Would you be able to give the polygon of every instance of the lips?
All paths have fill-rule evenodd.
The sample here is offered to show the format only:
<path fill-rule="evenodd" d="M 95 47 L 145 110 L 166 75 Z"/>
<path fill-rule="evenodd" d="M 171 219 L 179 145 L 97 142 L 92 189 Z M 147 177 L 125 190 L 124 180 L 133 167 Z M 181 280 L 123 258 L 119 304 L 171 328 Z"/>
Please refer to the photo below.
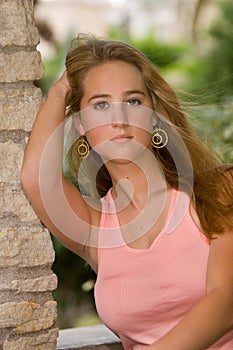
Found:
<path fill-rule="evenodd" d="M 118 135 L 111 139 L 112 142 L 118 143 L 122 143 L 129 142 L 131 140 L 132 140 L 133 137 L 125 134 L 121 134 L 119 135 Z"/>

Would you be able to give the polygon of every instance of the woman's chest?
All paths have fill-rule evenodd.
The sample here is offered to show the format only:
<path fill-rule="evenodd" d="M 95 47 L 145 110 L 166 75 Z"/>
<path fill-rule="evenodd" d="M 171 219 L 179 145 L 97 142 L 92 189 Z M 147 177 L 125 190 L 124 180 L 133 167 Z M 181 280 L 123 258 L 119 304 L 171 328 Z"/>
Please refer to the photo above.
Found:
<path fill-rule="evenodd" d="M 205 294 L 206 284 L 206 277 L 208 257 L 208 245 L 202 241 L 197 251 L 188 245 L 174 245 L 171 247 L 167 244 L 167 250 L 163 250 L 159 240 L 154 248 L 142 253 L 126 247 L 122 248 L 111 249 L 100 254 L 99 267 L 99 271 L 95 289 L 96 304 L 98 311 L 105 322 L 109 324 L 109 316 L 116 328 L 122 322 L 122 318 L 130 323 L 134 317 L 139 318 L 142 314 L 152 318 L 161 319 L 169 313 L 177 316 L 187 311 L 190 306 L 195 304 Z"/>

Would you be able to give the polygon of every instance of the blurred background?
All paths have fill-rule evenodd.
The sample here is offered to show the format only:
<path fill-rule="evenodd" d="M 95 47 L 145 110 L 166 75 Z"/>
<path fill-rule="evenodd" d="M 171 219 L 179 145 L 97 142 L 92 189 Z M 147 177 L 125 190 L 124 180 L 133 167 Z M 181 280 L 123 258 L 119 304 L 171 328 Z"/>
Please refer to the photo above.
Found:
<path fill-rule="evenodd" d="M 40 33 L 41 41 L 37 48 L 41 53 L 45 69 L 44 78 L 36 82 L 46 96 L 49 87 L 59 76 L 64 68 L 64 60 L 72 39 L 79 33 L 89 32 L 107 38 L 123 40 L 132 44 L 146 54 L 165 78 L 175 89 L 180 98 L 189 106 L 188 110 L 191 121 L 209 141 L 227 163 L 233 164 L 233 0 L 79 0 L 34 0 L 35 6 L 35 21 Z M 58 301 L 58 324 L 60 328 L 66 328 L 96 324 L 101 322 L 95 311 L 93 296 L 93 289 L 96 277 L 94 273 L 81 259 L 61 245 L 57 240 L 53 238 L 54 245 L 56 252 L 56 258 L 53 268 L 59 279 L 59 286 L 53 297 Z"/>

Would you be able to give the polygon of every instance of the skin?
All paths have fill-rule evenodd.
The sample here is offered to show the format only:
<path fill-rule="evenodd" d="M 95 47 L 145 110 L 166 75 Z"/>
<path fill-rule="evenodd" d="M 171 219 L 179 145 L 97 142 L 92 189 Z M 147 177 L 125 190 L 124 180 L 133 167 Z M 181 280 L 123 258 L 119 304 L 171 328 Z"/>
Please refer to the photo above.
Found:
<path fill-rule="evenodd" d="M 148 108 L 152 108 L 151 100 L 140 73 L 138 69 L 132 65 L 122 62 L 110 62 L 94 68 L 89 71 L 84 80 L 84 88 L 85 94 L 81 101 L 81 110 L 96 108 L 102 110 L 108 109 L 111 104 L 116 102 L 116 112 L 112 114 L 111 122 L 102 124 L 98 121 L 93 123 L 93 115 L 90 122 L 86 123 L 85 118 L 85 113 L 81 113 L 81 118 L 75 123 L 81 135 L 85 134 L 89 143 L 93 148 L 97 147 L 103 143 L 103 152 L 102 157 L 107 159 L 106 166 L 113 182 L 112 194 L 119 204 L 129 203 L 124 210 L 119 212 L 118 215 L 121 225 L 125 225 L 134 220 L 147 204 L 147 180 L 145 175 L 135 162 L 136 158 L 140 164 L 140 160 L 145 168 L 145 162 L 153 162 L 154 166 L 150 167 L 150 171 L 154 172 L 154 177 L 161 180 L 153 185 L 153 190 L 149 195 L 151 203 L 151 207 L 158 208 L 166 190 L 166 185 L 162 179 L 154 157 L 152 154 L 151 142 L 152 120 L 147 120 L 143 114 L 135 127 L 132 117 L 131 123 L 127 120 L 121 109 L 123 104 L 126 104 L 130 109 L 132 105 L 134 111 L 141 106 Z M 166 218 L 170 196 L 170 191 L 167 195 L 165 207 L 159 220 L 153 225 L 152 229 L 129 245 L 139 249 L 145 249 L 149 247 L 164 225 Z M 100 217 L 99 213 L 93 212 L 92 215 L 95 223 L 99 224 Z M 135 144 L 130 145 L 132 140 L 142 146 L 140 150 L 135 152 Z M 120 180 L 126 179 L 131 183 L 131 187 Z M 108 160 L 109 148 L 111 148 L 111 159 Z M 150 151 L 148 160 L 148 154 L 145 154 L 145 150 Z M 122 154 L 128 157 L 127 159 L 121 157 Z M 133 197 L 131 192 L 132 186 L 134 190 Z M 163 193 L 161 193 L 161 187 L 163 187 Z M 108 142 L 105 148 L 106 141 Z"/>
<path fill-rule="evenodd" d="M 226 232 L 210 242 L 210 249 L 208 267 L 206 279 L 206 294 L 194 308 L 183 318 L 181 322 L 162 338 L 149 346 L 149 350 L 204 350 L 233 328 L 233 232 Z M 97 273 L 98 269 L 97 258 L 97 249 L 85 246 L 70 239 L 53 224 L 44 207 L 41 196 L 39 180 L 39 169 L 45 146 L 53 132 L 64 120 L 65 114 L 65 97 L 70 89 L 65 72 L 50 90 L 47 98 L 36 119 L 26 151 L 21 176 L 22 185 L 37 214 L 51 232 L 66 246 L 87 261 Z M 149 201 L 145 195 L 146 179 L 145 175 L 137 164 L 118 155 L 115 159 L 107 159 L 106 165 L 113 181 L 112 193 L 114 198 L 120 202 L 121 200 L 130 199 L 128 206 L 118 214 L 120 223 L 124 224 L 134 219 L 143 208 L 149 203 L 158 204 L 160 200 L 160 196 L 166 194 L 165 198 L 164 207 L 159 218 L 150 230 L 140 238 L 129 244 L 133 247 L 139 249 L 145 249 L 149 247 L 162 228 L 166 219 L 168 205 L 170 197 L 170 189 L 165 187 L 161 177 L 161 173 L 154 159 L 153 163 L 153 175 L 162 181 L 156 181 L 149 195 Z M 80 106 L 84 110 L 91 107 L 97 103 L 108 102 L 128 102 L 142 97 L 141 103 L 146 107 L 151 107 L 151 102 L 140 73 L 135 67 L 123 62 L 112 62 L 93 68 L 87 75 L 84 82 L 85 93 Z M 134 125 L 129 125 L 121 114 L 110 123 L 86 128 L 84 120 L 80 119 L 75 122 L 81 134 L 85 134 L 92 147 L 97 147 L 103 143 L 123 134 L 131 137 L 141 145 L 144 151 L 134 155 L 139 162 L 141 158 L 151 165 L 150 133 Z M 77 189 L 62 176 L 62 166 L 59 156 L 57 162 L 57 173 L 61 175 L 64 194 L 73 212 L 90 225 L 99 226 L 100 211 L 87 204 Z M 130 181 L 134 189 L 133 196 L 129 186 L 124 184 L 117 188 L 116 184 L 122 179 Z M 190 205 L 190 212 L 196 225 L 200 224 L 193 204 Z M 51 188 L 55 189 L 59 176 L 54 176 L 51 180 Z M 62 138 L 57 144 L 57 149 L 62 150 Z M 128 148 L 127 143 L 118 144 L 119 148 Z M 134 90 L 141 91 L 143 93 L 131 94 L 127 93 Z"/>

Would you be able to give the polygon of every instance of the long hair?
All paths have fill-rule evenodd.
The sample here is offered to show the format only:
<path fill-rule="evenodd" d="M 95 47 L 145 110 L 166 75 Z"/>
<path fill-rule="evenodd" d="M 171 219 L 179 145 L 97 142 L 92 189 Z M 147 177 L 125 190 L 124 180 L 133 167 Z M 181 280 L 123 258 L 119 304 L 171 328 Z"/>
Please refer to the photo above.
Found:
<path fill-rule="evenodd" d="M 182 106 L 171 86 L 162 78 L 154 66 L 144 54 L 126 43 L 116 41 L 99 39 L 91 35 L 79 35 L 66 58 L 66 66 L 68 79 L 71 87 L 71 91 L 67 98 L 68 116 L 79 111 L 81 99 L 84 95 L 84 89 L 83 82 L 89 70 L 99 65 L 112 61 L 122 61 L 138 67 L 150 95 L 154 111 L 163 116 L 172 127 L 180 136 L 188 152 L 191 161 L 193 174 L 192 195 L 203 232 L 209 238 L 213 238 L 215 234 L 221 233 L 233 229 L 233 167 L 225 167 L 219 158 L 202 139 L 190 124 Z M 154 150 L 155 156 L 159 161 L 168 185 L 173 188 L 189 191 L 189 184 L 188 173 L 184 169 L 183 174 L 178 173 L 176 165 L 170 153 L 166 148 Z M 96 187 L 101 197 L 105 195 L 112 185 L 111 179 L 106 168 L 103 163 L 96 177 Z M 75 151 L 75 145 L 73 145 L 68 154 L 67 161 L 70 178 L 74 181 L 81 163 Z M 95 161 L 101 161 L 96 153 Z M 179 187 L 180 180 L 184 187 Z M 182 158 L 185 162 L 185 154 Z"/>

